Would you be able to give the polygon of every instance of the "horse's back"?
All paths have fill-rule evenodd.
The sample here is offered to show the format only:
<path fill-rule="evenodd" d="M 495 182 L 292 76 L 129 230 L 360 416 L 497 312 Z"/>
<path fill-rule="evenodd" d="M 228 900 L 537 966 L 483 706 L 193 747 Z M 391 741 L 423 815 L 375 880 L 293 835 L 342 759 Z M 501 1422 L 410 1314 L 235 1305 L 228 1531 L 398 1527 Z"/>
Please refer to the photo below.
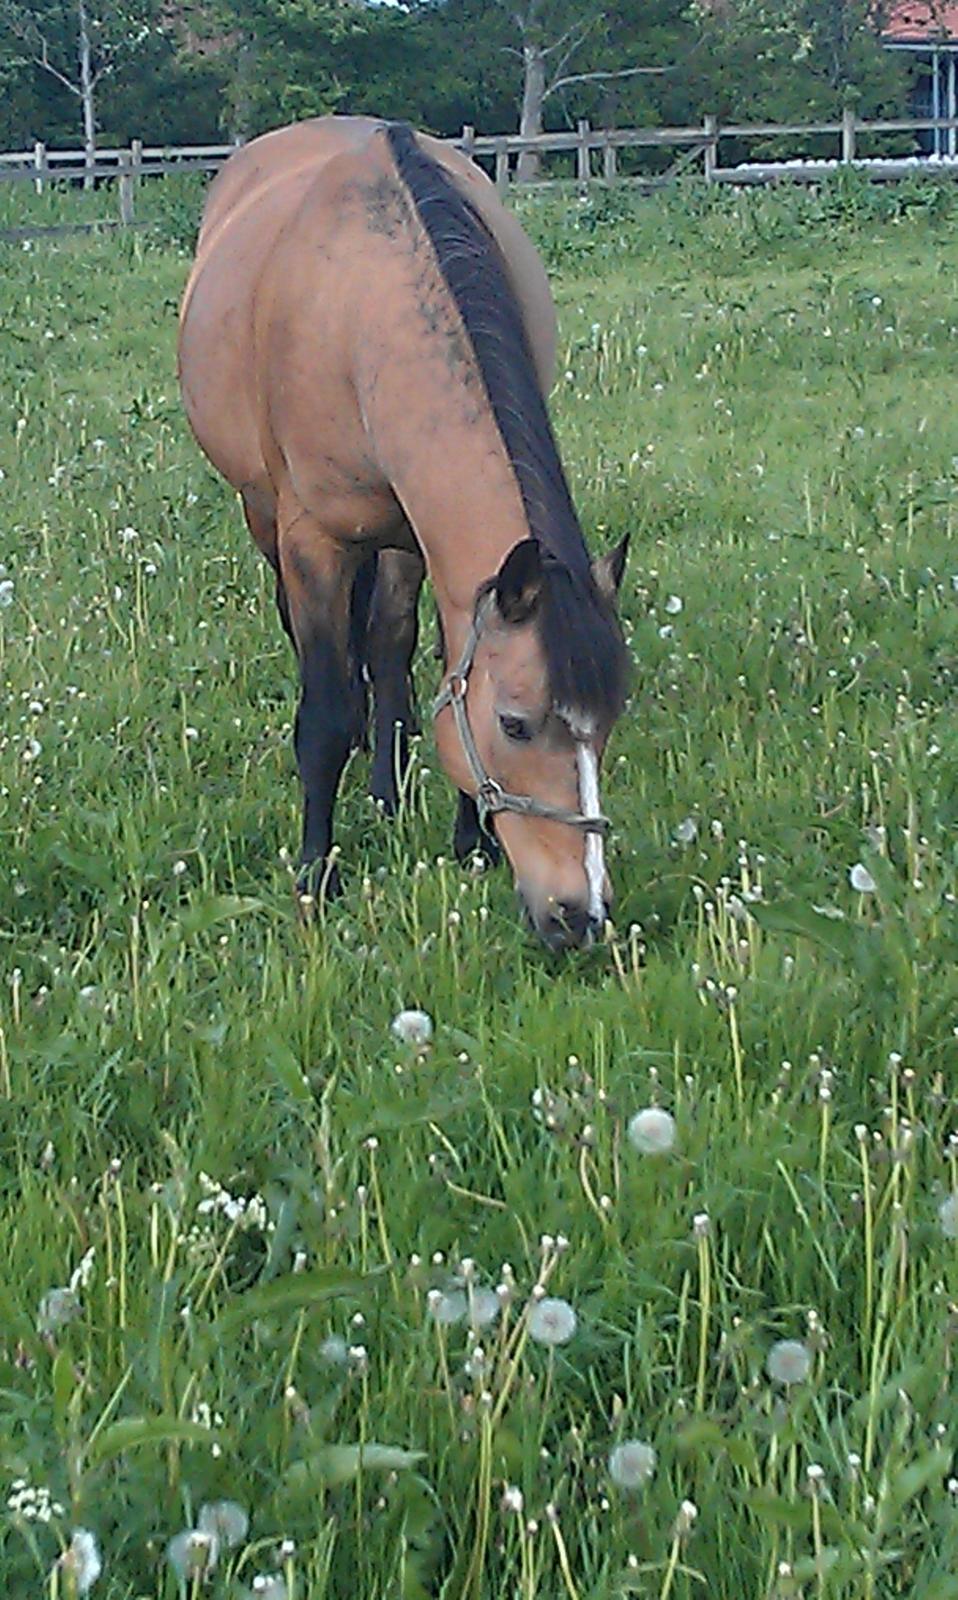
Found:
<path fill-rule="evenodd" d="M 363 267 L 364 238 L 357 236 L 343 250 L 343 237 L 353 225 L 350 195 L 358 180 L 372 180 L 393 170 L 383 121 L 371 118 L 327 117 L 304 122 L 261 136 L 232 155 L 211 186 L 181 313 L 180 368 L 185 405 L 195 434 L 219 470 L 238 488 L 251 485 L 264 491 L 275 475 L 269 465 L 269 392 L 277 377 L 268 326 L 301 321 L 305 307 L 311 317 L 319 296 L 342 307 L 324 318 L 327 336 L 349 320 L 347 306 Z M 543 390 L 551 385 L 555 352 L 555 316 L 547 278 L 535 249 L 486 176 L 454 147 L 427 136 L 418 136 L 423 149 L 446 170 L 495 238 L 519 304 Z M 325 367 L 330 401 L 347 375 L 338 356 Z M 352 260 L 352 272 L 345 273 L 343 260 Z"/>

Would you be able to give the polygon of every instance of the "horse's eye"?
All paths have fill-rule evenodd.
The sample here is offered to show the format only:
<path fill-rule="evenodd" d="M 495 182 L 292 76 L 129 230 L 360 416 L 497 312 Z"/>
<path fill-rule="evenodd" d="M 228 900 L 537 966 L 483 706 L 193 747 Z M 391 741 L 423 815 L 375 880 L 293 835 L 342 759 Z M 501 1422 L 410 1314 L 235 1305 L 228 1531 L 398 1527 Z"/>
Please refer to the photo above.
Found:
<path fill-rule="evenodd" d="M 500 714 L 499 719 L 500 726 L 504 734 L 511 740 L 519 742 L 529 741 L 532 736 L 532 731 L 527 721 L 518 715 Z"/>

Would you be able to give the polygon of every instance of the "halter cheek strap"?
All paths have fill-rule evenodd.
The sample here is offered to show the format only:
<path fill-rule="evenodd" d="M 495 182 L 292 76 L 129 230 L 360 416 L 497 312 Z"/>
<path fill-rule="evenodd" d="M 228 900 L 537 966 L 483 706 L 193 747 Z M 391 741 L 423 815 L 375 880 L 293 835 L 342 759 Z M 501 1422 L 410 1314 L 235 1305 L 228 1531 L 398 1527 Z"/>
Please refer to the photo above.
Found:
<path fill-rule="evenodd" d="M 488 604 L 478 607 L 460 658 L 433 704 L 434 718 L 447 707 L 451 709 L 457 731 L 476 791 L 476 802 L 480 823 L 484 826 L 488 816 L 503 812 L 546 819 L 570 825 L 592 834 L 604 834 L 609 827 L 608 819 L 601 814 L 589 815 L 555 806 L 530 796 L 514 794 L 506 790 L 486 771 L 470 725 L 466 701 L 469 676 L 488 612 Z"/>

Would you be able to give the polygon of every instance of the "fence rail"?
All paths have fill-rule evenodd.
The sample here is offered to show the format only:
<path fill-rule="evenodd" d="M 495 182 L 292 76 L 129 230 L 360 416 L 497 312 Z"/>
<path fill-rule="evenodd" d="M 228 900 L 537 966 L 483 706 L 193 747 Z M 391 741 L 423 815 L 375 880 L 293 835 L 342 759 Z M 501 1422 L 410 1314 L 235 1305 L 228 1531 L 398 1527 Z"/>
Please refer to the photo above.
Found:
<path fill-rule="evenodd" d="M 699 162 L 707 182 L 749 185 L 780 181 L 817 182 L 835 165 L 853 165 L 875 181 L 888 181 L 925 170 L 958 178 L 958 118 L 860 119 L 848 108 L 839 121 L 773 124 L 721 123 L 717 117 L 707 115 L 700 126 L 595 130 L 584 118 L 572 130 L 525 138 L 517 134 L 481 135 L 467 124 L 453 143 L 481 163 L 491 165 L 500 189 L 521 178 L 518 169 L 520 156 L 572 155 L 577 182 L 612 181 L 627 176 L 620 171 L 619 154 L 632 150 L 673 150 L 676 158 L 664 173 L 638 175 L 650 187 L 667 183 Z M 138 182 L 151 176 L 190 172 L 216 172 L 236 149 L 238 144 L 181 146 L 147 145 L 135 140 L 126 148 L 56 150 L 38 141 L 32 150 L 0 153 L 0 182 L 31 182 L 40 194 L 53 183 L 118 184 L 118 223 L 128 225 L 135 221 L 135 195 Z M 718 161 L 721 140 L 835 138 L 834 157 L 765 159 L 724 166 Z M 875 136 L 944 131 L 952 159 L 860 154 L 860 141 Z M 22 236 L 51 229 L 4 229 L 3 237 Z M 97 223 L 71 225 L 71 229 L 104 226 L 102 219 Z"/>

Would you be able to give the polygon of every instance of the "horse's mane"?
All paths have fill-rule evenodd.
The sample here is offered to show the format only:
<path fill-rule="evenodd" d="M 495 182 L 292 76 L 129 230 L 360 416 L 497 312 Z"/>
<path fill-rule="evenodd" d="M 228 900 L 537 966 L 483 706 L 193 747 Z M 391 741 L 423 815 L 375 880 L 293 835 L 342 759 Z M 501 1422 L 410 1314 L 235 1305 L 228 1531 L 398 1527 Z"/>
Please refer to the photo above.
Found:
<path fill-rule="evenodd" d="M 519 307 L 499 249 L 480 215 L 437 163 L 424 152 L 407 124 L 390 124 L 386 133 L 395 164 L 433 247 L 441 271 L 471 343 L 495 419 L 518 482 L 531 536 L 539 541 L 545 558 L 542 596 L 537 615 L 554 704 L 606 725 L 620 712 L 625 690 L 626 652 L 614 611 L 595 584 L 585 543 L 564 474 Z"/>

